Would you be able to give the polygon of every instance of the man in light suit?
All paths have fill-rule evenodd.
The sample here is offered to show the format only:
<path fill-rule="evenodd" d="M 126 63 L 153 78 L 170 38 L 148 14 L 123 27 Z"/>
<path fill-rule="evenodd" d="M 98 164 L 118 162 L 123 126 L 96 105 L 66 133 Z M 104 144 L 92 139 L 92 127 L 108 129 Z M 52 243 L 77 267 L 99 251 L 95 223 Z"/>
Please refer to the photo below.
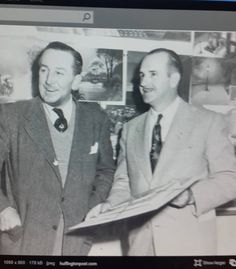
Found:
<path fill-rule="evenodd" d="M 150 105 L 150 110 L 125 124 L 120 142 L 120 152 L 118 160 L 118 165 L 112 189 L 106 202 L 92 209 L 86 217 L 89 218 L 107 210 L 113 206 L 156 187 L 162 186 L 173 180 L 179 181 L 195 178 L 199 180 L 164 207 L 157 211 L 133 218 L 127 221 L 127 225 L 129 233 L 128 250 L 127 255 L 215 255 L 217 246 L 217 234 L 215 208 L 235 198 L 236 194 L 236 164 L 233 147 L 228 138 L 227 126 L 222 115 L 191 105 L 183 101 L 177 94 L 178 87 L 183 74 L 182 65 L 178 55 L 172 51 L 165 49 L 156 49 L 145 56 L 140 65 L 140 91 L 144 102 Z M 155 143 L 159 145 L 156 153 L 156 165 L 153 165 L 153 150 Z M 159 134 L 154 140 L 153 136 L 154 129 L 158 124 Z"/>
<path fill-rule="evenodd" d="M 98 105 L 86 103 L 79 103 L 72 97 L 72 89 L 76 89 L 80 81 L 80 75 L 82 67 L 82 56 L 70 46 L 60 42 L 53 42 L 41 51 L 33 65 L 33 83 L 39 95 L 31 100 L 1 105 L 0 110 L 0 166 L 5 175 L 1 185 L 0 194 L 0 223 L 1 237 L 0 254 L 38 255 L 87 255 L 91 245 L 92 232 L 67 233 L 69 227 L 82 221 L 89 209 L 106 199 L 112 184 L 114 169 L 110 140 L 109 121 Z"/>

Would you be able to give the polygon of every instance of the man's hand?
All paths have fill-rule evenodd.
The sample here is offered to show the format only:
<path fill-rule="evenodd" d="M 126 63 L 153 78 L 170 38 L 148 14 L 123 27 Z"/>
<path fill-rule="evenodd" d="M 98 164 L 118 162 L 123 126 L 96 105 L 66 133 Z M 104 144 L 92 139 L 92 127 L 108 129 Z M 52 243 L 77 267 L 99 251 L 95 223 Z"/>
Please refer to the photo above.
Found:
<path fill-rule="evenodd" d="M 111 207 L 110 203 L 106 202 L 105 203 L 101 203 L 92 208 L 87 214 L 85 220 L 85 221 L 90 219 L 93 218 L 97 217 L 98 215 L 104 212 L 109 210 Z"/>
<path fill-rule="evenodd" d="M 194 204 L 194 199 L 193 194 L 191 190 L 192 189 L 187 189 L 187 190 L 183 192 L 174 199 L 171 201 L 170 206 L 177 208 L 182 208 L 186 206 L 187 205 Z"/>
<path fill-rule="evenodd" d="M 11 207 L 6 207 L 0 214 L 0 231 L 7 231 L 11 230 L 17 226 L 21 226 L 21 221 L 19 215 L 15 209 Z"/>

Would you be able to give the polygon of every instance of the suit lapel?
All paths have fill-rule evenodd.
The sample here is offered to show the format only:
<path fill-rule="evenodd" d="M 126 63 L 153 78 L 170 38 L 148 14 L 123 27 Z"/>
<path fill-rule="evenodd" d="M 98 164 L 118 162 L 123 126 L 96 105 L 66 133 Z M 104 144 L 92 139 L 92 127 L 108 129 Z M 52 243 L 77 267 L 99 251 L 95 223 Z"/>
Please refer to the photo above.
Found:
<path fill-rule="evenodd" d="M 79 174 L 80 176 L 82 161 L 83 163 L 83 153 L 86 151 L 87 147 L 86 142 L 88 139 L 88 122 L 83 107 L 77 102 L 76 102 L 75 123 L 74 131 L 71 149 L 70 158 L 67 177 L 65 185 L 66 187 L 66 185 L 70 179 L 73 179 L 78 178 Z"/>
<path fill-rule="evenodd" d="M 32 100 L 31 105 L 27 111 L 24 116 L 25 120 L 25 124 L 24 127 L 29 136 L 31 137 L 34 142 L 37 146 L 39 150 L 44 156 L 46 160 L 47 160 L 57 176 L 58 179 L 61 184 L 61 179 L 58 167 L 55 163 L 56 157 L 49 130 L 48 125 L 44 111 L 42 105 L 40 98 L 36 98 Z"/>
<path fill-rule="evenodd" d="M 148 113 L 145 113 L 138 123 L 137 125 L 135 134 L 134 139 L 134 145 L 137 158 L 138 166 L 140 170 L 143 174 L 148 183 L 150 182 L 152 178 L 152 174 L 149 156 L 149 134 L 148 117 Z"/>
<path fill-rule="evenodd" d="M 193 126 L 196 122 L 192 120 L 192 116 L 191 111 L 188 104 L 182 101 L 181 102 L 171 125 L 159 158 L 158 163 L 154 172 L 153 176 L 152 183 L 151 182 L 152 187 L 164 184 L 166 183 L 166 176 L 168 175 L 168 171 L 171 171 L 171 166 L 177 157 L 178 159 L 178 153 L 184 146 L 190 134 L 193 130 Z"/>

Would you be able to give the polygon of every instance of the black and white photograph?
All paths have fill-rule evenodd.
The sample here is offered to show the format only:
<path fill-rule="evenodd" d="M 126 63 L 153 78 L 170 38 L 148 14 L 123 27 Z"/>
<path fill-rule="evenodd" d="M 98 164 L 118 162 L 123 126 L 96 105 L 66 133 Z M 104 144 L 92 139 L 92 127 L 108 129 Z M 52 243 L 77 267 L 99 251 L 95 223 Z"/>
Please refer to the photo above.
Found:
<path fill-rule="evenodd" d="M 116 163 L 119 151 L 119 140 L 123 126 L 125 123 L 139 115 L 140 113 L 137 109 L 137 108 L 134 103 L 133 105 L 119 106 L 115 105 L 111 106 L 112 105 L 107 106 L 105 110 L 111 122 L 111 130 L 110 128 L 111 134 L 111 140 L 113 151 L 113 157 Z"/>
<path fill-rule="evenodd" d="M 184 256 L 235 255 L 236 193 L 236 57 L 234 42 L 235 32 L 210 32 L 147 30 L 141 29 L 107 29 L 91 28 L 0 25 L 0 157 L 1 177 L 0 200 L 0 255 L 71 256 Z M 223 42 L 226 49 L 224 53 L 220 49 Z M 205 42 L 203 53 L 201 46 Z"/>
<path fill-rule="evenodd" d="M 228 56 L 230 52 L 229 48 L 230 40 L 230 34 L 226 32 L 195 32 L 194 39 L 194 55 L 199 56 L 213 57 L 224 58 Z"/>
<path fill-rule="evenodd" d="M 112 104 L 113 103 L 122 104 L 123 99 L 125 94 L 123 90 L 123 51 L 119 50 L 115 50 L 99 48 L 99 49 L 90 50 L 89 53 L 84 54 L 86 58 L 88 63 L 83 72 L 82 78 L 81 82 L 79 86 L 79 90 L 82 96 L 85 101 L 100 101 Z"/>
<path fill-rule="evenodd" d="M 192 81 L 191 90 L 191 100 L 193 104 L 208 105 L 230 105 L 230 97 L 231 93 L 230 87 L 233 86 L 231 83 L 232 72 L 236 66 L 228 63 L 227 60 L 218 59 L 214 58 L 204 58 L 194 57 L 193 60 Z"/>

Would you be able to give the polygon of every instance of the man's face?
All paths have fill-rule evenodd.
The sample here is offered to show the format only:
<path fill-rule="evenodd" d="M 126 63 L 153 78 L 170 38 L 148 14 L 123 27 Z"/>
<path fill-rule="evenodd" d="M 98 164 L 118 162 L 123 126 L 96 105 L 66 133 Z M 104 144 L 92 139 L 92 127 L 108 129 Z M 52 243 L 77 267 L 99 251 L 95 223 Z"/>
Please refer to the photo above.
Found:
<path fill-rule="evenodd" d="M 58 50 L 52 49 L 48 49 L 42 54 L 39 64 L 39 90 L 41 97 L 44 101 L 46 103 L 53 106 L 59 106 L 67 102 L 71 97 L 71 91 L 73 82 L 75 78 L 73 67 L 74 61 L 73 56 L 69 52 Z"/>
<path fill-rule="evenodd" d="M 140 91 L 144 102 L 150 105 L 154 108 L 160 109 L 163 108 L 176 98 L 177 94 L 177 87 L 178 83 L 174 83 L 179 81 L 179 75 L 176 72 L 175 74 L 170 74 L 168 64 L 168 54 L 161 52 L 155 54 L 149 55 L 145 57 L 141 64 L 140 71 Z M 178 78 L 174 79 L 174 77 L 177 74 Z"/>

